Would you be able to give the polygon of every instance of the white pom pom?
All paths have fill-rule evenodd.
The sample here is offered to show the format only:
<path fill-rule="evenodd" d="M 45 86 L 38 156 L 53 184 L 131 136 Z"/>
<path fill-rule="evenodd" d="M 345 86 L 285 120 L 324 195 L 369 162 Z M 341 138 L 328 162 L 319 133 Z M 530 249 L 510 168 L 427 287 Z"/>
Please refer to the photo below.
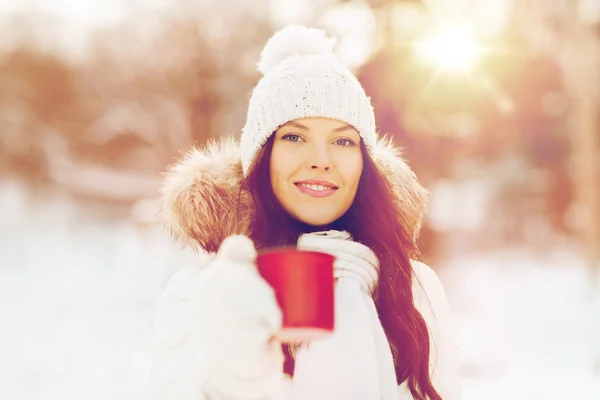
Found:
<path fill-rule="evenodd" d="M 261 54 L 261 58 L 258 64 L 258 70 L 264 74 L 269 70 L 291 56 L 298 55 L 314 55 L 327 54 L 332 52 L 335 42 L 335 38 L 328 38 L 323 30 L 297 25 L 291 25 L 276 32 L 269 40 L 266 44 Z"/>

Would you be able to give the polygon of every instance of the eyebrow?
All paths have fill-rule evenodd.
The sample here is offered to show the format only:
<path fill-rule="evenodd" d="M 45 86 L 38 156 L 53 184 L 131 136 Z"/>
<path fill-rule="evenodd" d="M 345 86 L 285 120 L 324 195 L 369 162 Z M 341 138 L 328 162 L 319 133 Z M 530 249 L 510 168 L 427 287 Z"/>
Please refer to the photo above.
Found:
<path fill-rule="evenodd" d="M 306 126 L 299 123 L 290 121 L 282 126 L 282 127 L 287 126 L 291 126 L 299 129 L 306 130 L 311 130 Z M 346 125 L 337 128 L 332 131 L 335 132 L 340 132 L 348 130 L 354 130 L 354 128 L 349 124 L 344 124 Z"/>

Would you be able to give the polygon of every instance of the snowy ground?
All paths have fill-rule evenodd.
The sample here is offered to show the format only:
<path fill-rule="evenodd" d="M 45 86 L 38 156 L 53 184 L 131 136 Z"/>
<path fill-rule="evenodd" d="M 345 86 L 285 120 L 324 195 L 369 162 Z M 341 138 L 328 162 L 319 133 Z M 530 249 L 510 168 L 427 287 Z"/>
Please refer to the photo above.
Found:
<path fill-rule="evenodd" d="M 511 249 L 495 254 L 465 258 L 451 262 L 442 277 L 455 313 L 457 335 L 461 350 L 465 399 L 555 399 L 600 398 L 600 372 L 597 365 L 600 352 L 600 292 L 592 287 L 582 261 L 569 253 L 555 250 L 543 255 L 524 250 Z"/>
<path fill-rule="evenodd" d="M 0 355 L 0 399 L 39 400 L 103 399 L 120 400 L 152 399 L 148 385 L 149 345 L 155 301 L 171 273 L 194 260 L 194 256 L 175 247 L 159 232 L 137 230 L 131 223 L 93 219 L 77 214 L 67 202 L 49 198 L 42 206 L 29 203 L 17 185 L 0 185 Z M 475 255 L 447 260 L 440 273 L 456 315 L 456 332 L 461 349 L 465 400 L 530 399 L 558 400 L 581 398 L 600 398 L 600 377 L 597 361 L 600 350 L 600 292 L 591 291 L 582 261 L 569 252 L 559 249 L 541 254 L 526 250 L 508 249 L 493 254 Z"/>

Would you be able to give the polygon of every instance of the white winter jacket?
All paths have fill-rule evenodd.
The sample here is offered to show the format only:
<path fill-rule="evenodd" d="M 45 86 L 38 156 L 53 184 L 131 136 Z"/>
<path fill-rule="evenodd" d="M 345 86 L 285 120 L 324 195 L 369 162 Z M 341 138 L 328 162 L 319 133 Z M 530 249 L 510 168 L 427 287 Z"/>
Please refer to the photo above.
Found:
<path fill-rule="evenodd" d="M 202 151 L 193 149 L 183 161 L 173 166 L 166 175 L 161 210 L 162 221 L 176 239 L 199 250 L 199 264 L 179 271 L 171 278 L 159 302 L 155 327 L 152 374 L 158 400 L 222 400 L 209 397 L 202 381 L 210 366 L 205 357 L 206 345 L 198 333 L 205 328 L 197 317 L 198 300 L 197 287 L 203 283 L 211 254 L 217 251 L 224 238 L 232 234 L 247 234 L 252 208 L 249 194 L 239 190 L 242 174 L 237 145 L 231 140 L 224 140 Z M 423 263 L 413 262 L 413 291 L 414 303 L 426 322 L 430 335 L 430 371 L 433 384 L 444 400 L 460 400 L 458 361 L 450 310 L 443 288 L 435 272 Z M 417 237 L 425 207 L 425 193 L 412 172 L 395 150 L 388 143 L 378 143 L 373 156 L 392 184 L 395 200 L 406 226 L 414 227 L 413 238 Z M 274 386 L 270 400 L 289 400 L 289 380 L 281 373 L 277 381 L 265 380 L 264 385 Z M 406 381 L 398 389 L 398 400 L 412 400 Z"/>

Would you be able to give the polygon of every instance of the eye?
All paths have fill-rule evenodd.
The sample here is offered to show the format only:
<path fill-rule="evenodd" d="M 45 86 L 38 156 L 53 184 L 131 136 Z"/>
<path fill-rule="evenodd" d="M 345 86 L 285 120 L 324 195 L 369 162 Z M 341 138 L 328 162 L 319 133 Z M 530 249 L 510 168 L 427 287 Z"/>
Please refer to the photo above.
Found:
<path fill-rule="evenodd" d="M 283 136 L 282 136 L 281 140 L 286 140 L 292 142 L 301 142 L 302 140 L 302 138 L 297 134 L 291 133 Z"/>
<path fill-rule="evenodd" d="M 340 139 L 336 139 L 334 143 L 337 145 L 342 146 L 351 146 L 355 145 L 355 142 L 347 138 L 338 138 Z"/>

